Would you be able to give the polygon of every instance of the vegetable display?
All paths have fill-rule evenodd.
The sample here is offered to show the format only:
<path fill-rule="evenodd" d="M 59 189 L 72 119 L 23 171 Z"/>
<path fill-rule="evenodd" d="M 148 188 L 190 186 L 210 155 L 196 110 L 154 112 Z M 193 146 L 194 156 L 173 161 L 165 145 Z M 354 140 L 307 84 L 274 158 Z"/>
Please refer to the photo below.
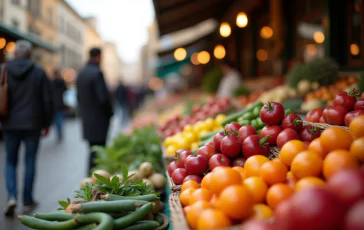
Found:
<path fill-rule="evenodd" d="M 364 116 L 357 116 L 349 126 L 349 131 L 339 127 L 329 127 L 317 136 L 312 137 L 314 127 L 303 127 L 300 133 L 310 136 L 306 140 L 314 138 L 309 144 L 301 140 L 289 140 L 281 147 L 279 157 L 271 160 L 261 155 L 253 155 L 247 158 L 241 166 L 232 166 L 226 163 L 228 158 L 222 154 L 215 154 L 211 157 L 210 172 L 205 173 L 201 181 L 185 180 L 182 185 L 179 197 L 187 222 L 191 229 L 218 229 L 227 228 L 237 224 L 242 224 L 239 229 L 281 229 L 285 230 L 300 229 L 364 229 L 364 222 L 362 216 L 364 209 L 364 172 L 362 168 L 364 164 L 364 130 Z M 246 135 L 244 142 L 253 139 L 258 145 L 261 138 L 250 131 L 251 135 Z M 292 128 L 285 128 L 289 130 L 297 134 L 296 130 Z M 242 132 L 248 133 L 246 126 Z"/>
<path fill-rule="evenodd" d="M 35 229 L 61 229 L 65 230 L 70 229 L 92 229 L 101 230 L 124 229 L 155 229 L 164 224 L 158 216 L 158 212 L 163 209 L 158 194 L 148 185 L 140 179 L 135 181 L 130 180 L 134 176 L 129 174 L 127 170 L 123 167 L 122 172 L 122 180 L 117 176 L 107 177 L 94 173 L 93 177 L 97 179 L 95 184 L 86 183 L 86 186 L 77 191 L 75 197 L 80 199 L 72 202 L 68 197 L 66 201 L 58 201 L 61 206 L 60 210 L 65 210 L 65 213 L 60 212 L 50 213 L 35 213 L 33 217 L 29 216 L 18 216 L 19 219 L 22 224 Z"/>

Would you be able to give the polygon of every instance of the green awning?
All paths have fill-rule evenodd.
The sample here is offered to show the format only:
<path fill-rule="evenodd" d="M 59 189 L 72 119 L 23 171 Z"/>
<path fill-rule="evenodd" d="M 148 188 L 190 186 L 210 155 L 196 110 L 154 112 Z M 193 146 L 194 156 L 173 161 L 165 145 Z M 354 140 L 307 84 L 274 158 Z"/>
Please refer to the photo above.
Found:
<path fill-rule="evenodd" d="M 181 67 L 188 63 L 189 63 L 189 58 L 187 58 L 183 61 L 178 62 L 176 61 L 170 64 L 158 67 L 156 70 L 156 76 L 160 78 L 165 78 L 172 73 L 177 73 L 180 71 Z"/>
<path fill-rule="evenodd" d="M 17 30 L 16 28 L 12 28 L 3 24 L 0 23 L 0 31 L 11 35 L 19 39 L 22 39 L 27 40 L 35 45 L 46 49 L 53 52 L 57 52 L 58 50 L 58 48 L 49 43 L 45 42 L 38 38 L 29 34 L 24 33 Z"/>

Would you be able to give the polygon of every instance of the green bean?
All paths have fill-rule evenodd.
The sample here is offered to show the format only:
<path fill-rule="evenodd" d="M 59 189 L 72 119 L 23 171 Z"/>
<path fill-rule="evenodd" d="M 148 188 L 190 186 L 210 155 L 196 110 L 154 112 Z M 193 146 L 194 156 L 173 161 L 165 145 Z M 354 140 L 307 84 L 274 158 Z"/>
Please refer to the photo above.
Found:
<path fill-rule="evenodd" d="M 75 214 L 67 213 L 63 213 L 57 212 L 59 213 L 35 213 L 33 216 L 39 219 L 41 219 L 51 221 L 66 221 L 74 218 L 75 216 Z"/>
<path fill-rule="evenodd" d="M 144 205 L 140 208 L 126 216 L 122 217 L 118 219 L 114 220 L 114 229 L 118 229 L 126 227 L 142 219 L 149 213 L 152 211 L 153 205 L 154 204 L 150 203 Z"/>
<path fill-rule="evenodd" d="M 113 218 L 109 215 L 105 213 L 99 212 L 93 212 L 95 213 L 81 214 L 77 215 L 74 219 L 76 223 L 81 224 L 89 224 L 98 223 L 98 226 L 93 230 L 111 230 L 113 227 Z"/>
<path fill-rule="evenodd" d="M 160 226 L 158 222 L 154 221 L 139 221 L 135 224 L 125 228 L 122 229 L 124 230 L 148 230 L 155 229 Z"/>
<path fill-rule="evenodd" d="M 87 225 L 86 225 L 73 229 L 74 230 L 94 230 L 96 226 L 95 224 L 89 224 Z"/>
<path fill-rule="evenodd" d="M 18 217 L 22 224 L 26 226 L 34 229 L 53 230 L 65 230 L 72 229 L 78 226 L 74 219 L 68 220 L 69 221 L 58 222 L 54 222 L 46 220 L 38 219 L 34 217 L 28 216 L 20 216 Z"/>
<path fill-rule="evenodd" d="M 101 202 L 95 201 L 97 202 L 92 202 L 84 203 L 76 205 L 71 209 L 73 213 L 81 213 L 102 212 L 113 212 L 130 211 L 134 211 L 136 208 L 148 203 L 150 202 L 139 200 L 135 200 L 129 199 L 131 200 L 123 200 L 113 201 Z"/>
<path fill-rule="evenodd" d="M 111 194 L 105 194 L 107 195 L 102 195 L 101 198 L 104 199 L 108 201 L 125 200 L 131 200 L 129 199 L 135 200 L 139 200 L 148 201 L 152 202 L 157 200 L 159 199 L 157 195 L 156 194 L 152 194 L 137 196 L 122 196 Z"/>
<path fill-rule="evenodd" d="M 106 213 L 109 215 L 113 218 L 115 219 L 126 216 L 127 215 L 131 213 L 129 212 L 113 212 L 111 213 Z"/>

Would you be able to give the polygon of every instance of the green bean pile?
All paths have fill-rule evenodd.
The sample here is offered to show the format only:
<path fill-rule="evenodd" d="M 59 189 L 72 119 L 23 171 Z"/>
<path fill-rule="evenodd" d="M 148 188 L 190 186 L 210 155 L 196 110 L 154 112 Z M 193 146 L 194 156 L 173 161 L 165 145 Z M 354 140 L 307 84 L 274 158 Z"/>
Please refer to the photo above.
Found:
<path fill-rule="evenodd" d="M 159 208 L 155 207 L 159 200 L 158 196 L 154 194 L 140 196 L 128 197 L 119 196 L 110 194 L 102 195 L 102 200 L 80 203 L 71 203 L 67 208 L 66 213 L 61 212 L 53 213 L 37 213 L 32 216 L 20 216 L 18 217 L 22 224 L 34 229 L 53 230 L 71 230 L 75 229 L 80 230 L 108 230 L 117 229 L 134 230 L 155 229 L 163 224 L 163 218 L 157 218 L 154 221 L 153 214 L 159 213 Z M 152 215 L 152 218 L 145 218 L 151 215 Z"/>

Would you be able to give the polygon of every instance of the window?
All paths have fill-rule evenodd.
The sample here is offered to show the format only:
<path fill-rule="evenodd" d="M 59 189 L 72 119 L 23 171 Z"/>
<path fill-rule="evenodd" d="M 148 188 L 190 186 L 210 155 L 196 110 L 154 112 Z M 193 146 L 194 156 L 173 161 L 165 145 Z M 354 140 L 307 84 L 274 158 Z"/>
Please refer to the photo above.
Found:
<path fill-rule="evenodd" d="M 53 23 L 53 11 L 51 7 L 50 6 L 47 10 L 48 18 L 47 20 L 50 25 L 54 24 Z"/>
<path fill-rule="evenodd" d="M 364 0 L 350 0 L 348 6 L 348 66 L 358 66 L 363 65 L 364 57 L 361 52 L 362 52 L 364 45 L 364 39 L 363 26 L 364 18 L 363 14 L 364 6 L 363 8 Z"/>
<path fill-rule="evenodd" d="M 36 17 L 40 17 L 42 16 L 41 11 L 42 7 L 41 6 L 41 0 L 28 0 L 28 8 L 30 11 L 32 15 L 32 16 Z"/>
<path fill-rule="evenodd" d="M 65 31 L 65 27 L 64 18 L 61 16 L 60 15 L 59 22 L 59 26 L 60 32 L 64 33 Z"/>

